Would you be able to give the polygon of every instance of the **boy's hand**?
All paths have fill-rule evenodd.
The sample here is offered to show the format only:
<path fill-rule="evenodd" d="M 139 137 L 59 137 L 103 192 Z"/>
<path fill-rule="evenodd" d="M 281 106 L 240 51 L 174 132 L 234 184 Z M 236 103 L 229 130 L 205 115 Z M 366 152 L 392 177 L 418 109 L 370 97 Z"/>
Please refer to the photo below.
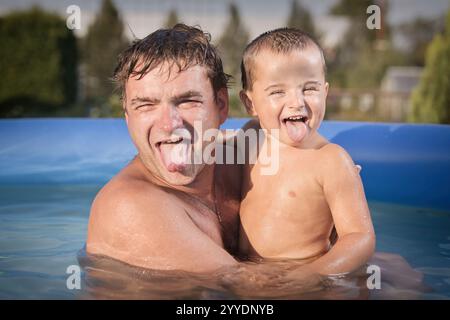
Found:
<path fill-rule="evenodd" d="M 323 276 L 319 275 L 306 265 L 297 265 L 291 261 L 280 261 L 272 262 L 262 261 L 257 263 L 244 263 L 230 273 L 229 270 L 225 275 L 221 277 L 221 282 L 237 296 L 241 299 L 274 299 L 298 299 L 311 292 L 317 291 L 323 284 Z"/>

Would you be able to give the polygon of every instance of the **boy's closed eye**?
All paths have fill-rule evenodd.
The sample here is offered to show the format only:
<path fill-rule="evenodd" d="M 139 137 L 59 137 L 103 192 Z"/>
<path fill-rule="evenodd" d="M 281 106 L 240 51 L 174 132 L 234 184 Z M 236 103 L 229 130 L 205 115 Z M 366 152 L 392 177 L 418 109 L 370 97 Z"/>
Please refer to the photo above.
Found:
<path fill-rule="evenodd" d="M 314 87 L 306 87 L 304 90 L 304 92 L 315 92 L 319 90 L 318 87 L 312 86 Z"/>
<path fill-rule="evenodd" d="M 275 91 L 271 91 L 269 94 L 270 96 L 279 95 L 285 94 L 284 93 L 284 91 L 282 90 L 273 90 Z"/>

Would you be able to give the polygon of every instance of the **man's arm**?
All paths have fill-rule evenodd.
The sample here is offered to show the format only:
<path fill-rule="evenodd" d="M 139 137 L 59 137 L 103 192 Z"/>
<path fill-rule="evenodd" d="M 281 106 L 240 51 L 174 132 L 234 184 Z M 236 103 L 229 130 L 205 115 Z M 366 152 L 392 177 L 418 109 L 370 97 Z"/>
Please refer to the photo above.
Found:
<path fill-rule="evenodd" d="M 344 149 L 334 144 L 331 144 L 324 147 L 323 164 L 323 173 L 322 182 L 326 199 L 329 205 L 338 236 L 338 240 L 329 252 L 309 265 L 309 269 L 323 275 L 337 274 L 351 272 L 357 269 L 369 260 L 373 253 L 375 248 L 375 235 L 368 207 L 359 173 L 354 164 L 351 158 Z"/>
<path fill-rule="evenodd" d="M 149 193 L 146 186 L 140 187 L 136 185 L 132 187 L 106 187 L 99 194 L 92 205 L 87 242 L 87 252 L 109 256 L 135 266 L 153 269 L 173 270 L 177 269 L 194 272 L 203 272 L 215 270 L 224 266 L 233 265 L 237 263 L 228 253 L 198 228 L 192 221 L 184 209 L 173 203 L 166 193 L 156 189 Z"/>

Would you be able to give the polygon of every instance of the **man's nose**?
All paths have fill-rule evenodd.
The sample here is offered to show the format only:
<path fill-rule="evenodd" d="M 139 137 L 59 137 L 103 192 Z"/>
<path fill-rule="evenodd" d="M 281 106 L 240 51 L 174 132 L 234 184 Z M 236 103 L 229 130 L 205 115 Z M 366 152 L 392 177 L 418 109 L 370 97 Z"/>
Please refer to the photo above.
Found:
<path fill-rule="evenodd" d="M 176 129 L 179 128 L 183 127 L 183 122 L 180 114 L 178 110 L 175 106 L 167 105 L 162 108 L 161 123 L 161 128 L 165 131 L 169 133 L 170 133 Z"/>

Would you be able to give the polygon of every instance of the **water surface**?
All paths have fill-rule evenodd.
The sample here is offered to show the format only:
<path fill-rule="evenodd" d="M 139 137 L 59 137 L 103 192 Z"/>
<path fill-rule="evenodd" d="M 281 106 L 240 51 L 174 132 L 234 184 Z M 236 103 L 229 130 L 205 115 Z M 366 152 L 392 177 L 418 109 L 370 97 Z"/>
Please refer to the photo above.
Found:
<path fill-rule="evenodd" d="M 197 275 L 176 271 L 167 272 L 147 270 L 132 267 L 110 259 L 87 256 L 83 250 L 85 242 L 90 204 L 102 185 L 58 184 L 42 185 L 38 184 L 14 185 L 0 185 L 0 299 L 81 299 L 104 298 L 127 299 L 212 299 L 263 298 L 300 299 L 304 298 L 341 299 L 412 299 L 450 299 L 450 212 L 375 202 L 369 203 L 377 236 L 377 252 L 390 252 L 395 255 L 377 254 L 371 262 L 381 267 L 381 290 L 368 290 L 366 284 L 367 275 L 363 270 L 358 274 L 338 279 L 328 279 L 319 286 L 309 287 L 299 283 L 277 283 L 276 279 L 293 268 L 291 263 L 280 263 L 261 266 L 259 271 L 251 273 L 239 268 L 232 270 L 220 270 L 212 274 Z M 66 285 L 67 275 L 66 270 L 71 265 L 83 266 L 81 289 L 69 290 Z"/>

